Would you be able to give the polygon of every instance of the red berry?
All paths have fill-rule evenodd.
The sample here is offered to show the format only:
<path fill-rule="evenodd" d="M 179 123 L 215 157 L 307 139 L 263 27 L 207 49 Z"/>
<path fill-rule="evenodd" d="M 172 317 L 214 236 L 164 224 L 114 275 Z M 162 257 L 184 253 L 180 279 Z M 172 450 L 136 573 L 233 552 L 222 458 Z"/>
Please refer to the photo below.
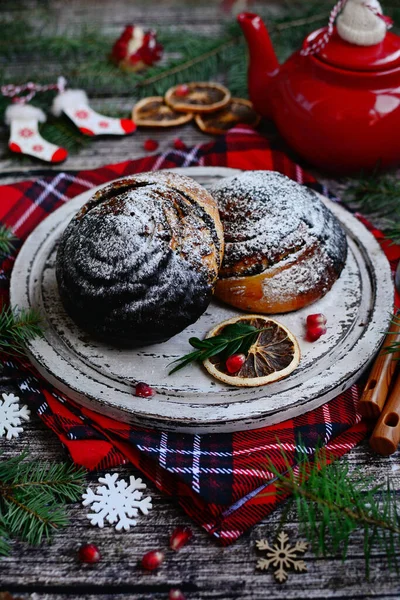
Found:
<path fill-rule="evenodd" d="M 186 144 L 179 138 L 175 138 L 173 142 L 173 145 L 175 149 L 180 150 L 185 150 L 186 148 Z"/>
<path fill-rule="evenodd" d="M 226 361 L 226 368 L 228 372 L 232 374 L 238 372 L 245 362 L 246 358 L 244 354 L 232 354 Z"/>
<path fill-rule="evenodd" d="M 135 390 L 135 395 L 139 397 L 145 398 L 152 397 L 155 393 L 153 389 L 147 384 L 143 382 L 140 382 L 136 385 Z"/>
<path fill-rule="evenodd" d="M 182 590 L 176 589 L 171 589 L 169 592 L 169 600 L 186 600 L 186 598 L 181 591 Z"/>
<path fill-rule="evenodd" d="M 188 543 L 191 538 L 192 538 L 193 534 L 192 530 L 188 527 L 183 528 L 179 527 L 175 529 L 170 538 L 170 548 L 175 551 L 179 550 Z"/>
<path fill-rule="evenodd" d="M 86 544 L 81 546 L 78 552 L 79 560 L 84 563 L 88 563 L 93 564 L 98 562 L 102 559 L 99 551 L 97 547 L 93 544 Z"/>
<path fill-rule="evenodd" d="M 144 149 L 149 152 L 155 151 L 158 148 L 159 144 L 156 140 L 150 139 L 146 139 L 143 145 Z"/>
<path fill-rule="evenodd" d="M 175 95 L 179 97 L 184 97 L 188 95 L 189 91 L 189 86 L 186 84 L 182 84 L 178 86 L 175 91 Z"/>
<path fill-rule="evenodd" d="M 327 330 L 325 325 L 327 321 L 326 317 L 321 313 L 316 314 L 312 314 L 307 316 L 306 323 L 306 328 L 307 330 L 306 335 L 306 339 L 311 342 L 318 340 L 321 336 L 325 334 Z"/>
<path fill-rule="evenodd" d="M 154 550 L 147 553 L 142 557 L 141 564 L 142 567 L 147 570 L 155 570 L 161 565 L 164 560 L 164 553 L 159 550 Z"/>
<path fill-rule="evenodd" d="M 319 325 L 325 325 L 327 321 L 326 316 L 321 313 L 317 313 L 319 314 L 314 314 L 308 315 L 306 320 L 307 326 L 308 327 L 313 327 Z"/>

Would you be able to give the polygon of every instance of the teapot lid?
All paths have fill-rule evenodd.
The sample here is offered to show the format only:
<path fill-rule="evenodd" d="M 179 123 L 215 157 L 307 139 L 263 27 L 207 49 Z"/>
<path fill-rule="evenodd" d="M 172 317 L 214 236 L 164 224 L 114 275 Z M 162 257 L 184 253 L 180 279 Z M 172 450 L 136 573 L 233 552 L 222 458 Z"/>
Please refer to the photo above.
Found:
<path fill-rule="evenodd" d="M 350 43 L 340 37 L 335 27 L 329 42 L 317 53 L 312 57 L 335 67 L 347 70 L 364 72 L 390 70 L 400 65 L 400 37 L 390 32 L 387 32 L 382 42 L 368 46 L 361 46 Z M 303 44 L 304 50 L 325 34 L 327 27 L 313 32 L 306 38 Z"/>

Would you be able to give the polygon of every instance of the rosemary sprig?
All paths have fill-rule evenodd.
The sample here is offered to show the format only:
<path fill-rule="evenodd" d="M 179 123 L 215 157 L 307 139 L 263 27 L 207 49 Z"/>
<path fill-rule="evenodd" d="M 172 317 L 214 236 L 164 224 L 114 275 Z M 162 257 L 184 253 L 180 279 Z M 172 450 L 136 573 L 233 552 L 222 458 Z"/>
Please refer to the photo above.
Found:
<path fill-rule="evenodd" d="M 41 322 L 41 318 L 39 313 L 34 309 L 16 311 L 9 307 L 4 306 L 0 312 L 0 351 L 12 356 L 25 354 L 26 343 L 35 337 L 42 335 Z"/>
<path fill-rule="evenodd" d="M 221 334 L 210 338 L 201 339 L 194 337 L 190 338 L 189 342 L 196 350 L 181 357 L 170 364 L 179 363 L 169 372 L 169 376 L 194 361 L 199 362 L 203 362 L 207 359 L 220 354 L 221 358 L 226 360 L 230 356 L 237 353 L 241 353 L 247 355 L 251 346 L 255 343 L 260 333 L 270 328 L 259 329 L 251 325 L 244 323 L 235 323 L 226 326 Z"/>

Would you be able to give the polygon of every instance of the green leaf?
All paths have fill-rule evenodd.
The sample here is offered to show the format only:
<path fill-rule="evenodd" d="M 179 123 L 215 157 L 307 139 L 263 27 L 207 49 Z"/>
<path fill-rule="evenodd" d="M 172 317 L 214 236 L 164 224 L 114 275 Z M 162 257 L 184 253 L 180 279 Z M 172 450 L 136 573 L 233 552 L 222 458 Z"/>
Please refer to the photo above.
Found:
<path fill-rule="evenodd" d="M 198 350 L 173 361 L 180 363 L 168 373 L 172 374 L 194 361 L 203 362 L 209 358 L 217 355 L 221 355 L 221 361 L 226 361 L 229 356 L 238 352 L 243 352 L 246 356 L 251 346 L 257 339 L 260 333 L 269 328 L 259 329 L 247 323 L 240 322 L 226 325 L 221 334 L 202 340 L 195 337 L 190 338 L 189 343 Z"/>

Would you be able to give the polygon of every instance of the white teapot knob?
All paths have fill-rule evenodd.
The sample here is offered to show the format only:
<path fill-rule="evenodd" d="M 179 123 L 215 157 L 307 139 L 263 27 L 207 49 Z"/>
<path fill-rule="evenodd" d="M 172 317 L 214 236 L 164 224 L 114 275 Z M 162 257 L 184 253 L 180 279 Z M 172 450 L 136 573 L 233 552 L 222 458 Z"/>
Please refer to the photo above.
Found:
<path fill-rule="evenodd" d="M 387 29 L 385 21 L 375 13 L 382 13 L 382 8 L 377 0 L 348 0 L 342 12 L 337 19 L 337 31 L 341 38 L 353 44 L 364 46 L 371 46 L 382 42 L 385 37 Z"/>

